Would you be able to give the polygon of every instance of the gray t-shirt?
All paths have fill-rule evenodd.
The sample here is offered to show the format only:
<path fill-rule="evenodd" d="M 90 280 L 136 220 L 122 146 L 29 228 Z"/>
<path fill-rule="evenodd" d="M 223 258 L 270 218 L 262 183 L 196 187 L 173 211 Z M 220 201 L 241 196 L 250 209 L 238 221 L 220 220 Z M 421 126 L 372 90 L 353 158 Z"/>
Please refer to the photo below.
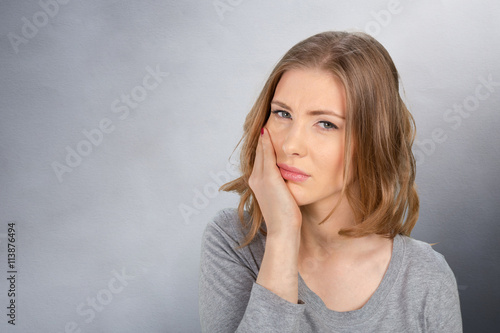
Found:
<path fill-rule="evenodd" d="M 456 280 L 452 271 L 442 255 L 433 250 L 429 244 L 401 235 L 394 237 L 392 257 L 382 281 L 367 303 L 361 309 L 344 312 L 338 312 L 328 309 L 319 296 L 310 290 L 299 275 L 298 293 L 300 302 L 296 304 L 287 301 L 255 282 L 259 271 L 265 248 L 266 237 L 260 233 L 249 246 L 236 250 L 235 248 L 241 244 L 245 234 L 235 209 L 226 209 L 220 211 L 207 226 L 203 235 L 199 287 L 199 307 L 202 332 L 301 332 L 445 332 L 449 333 L 462 332 L 461 312 Z M 249 215 L 245 212 L 245 218 L 250 219 Z"/>

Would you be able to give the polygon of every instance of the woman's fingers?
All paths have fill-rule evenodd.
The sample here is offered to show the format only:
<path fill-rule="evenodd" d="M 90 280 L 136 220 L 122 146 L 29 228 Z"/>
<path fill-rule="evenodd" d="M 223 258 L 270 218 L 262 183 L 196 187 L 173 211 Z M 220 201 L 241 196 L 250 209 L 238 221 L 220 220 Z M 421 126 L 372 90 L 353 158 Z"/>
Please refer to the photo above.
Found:
<path fill-rule="evenodd" d="M 300 228 L 301 220 L 301 215 L 300 210 L 285 183 L 276 164 L 277 161 L 276 154 L 270 134 L 265 127 L 263 134 L 259 137 L 253 169 L 249 179 L 249 185 L 255 195 L 267 226 L 268 233 L 277 234 L 290 231 L 294 232 Z"/>
<path fill-rule="evenodd" d="M 252 174 L 262 174 L 263 168 L 263 157 L 262 134 L 259 138 L 258 143 L 256 149 L 256 153 Z"/>
<path fill-rule="evenodd" d="M 261 136 L 262 150 L 263 164 L 262 164 L 264 172 L 268 172 L 270 176 L 276 175 L 277 177 L 279 171 L 276 165 L 276 154 L 272 142 L 270 135 L 267 129 L 263 128 L 264 132 Z"/>
<path fill-rule="evenodd" d="M 252 174 L 252 178 L 262 179 L 266 177 L 272 176 L 278 176 L 279 171 L 276 165 L 276 157 L 275 152 L 269 133 L 267 129 L 263 128 L 256 149 L 256 154 Z"/>

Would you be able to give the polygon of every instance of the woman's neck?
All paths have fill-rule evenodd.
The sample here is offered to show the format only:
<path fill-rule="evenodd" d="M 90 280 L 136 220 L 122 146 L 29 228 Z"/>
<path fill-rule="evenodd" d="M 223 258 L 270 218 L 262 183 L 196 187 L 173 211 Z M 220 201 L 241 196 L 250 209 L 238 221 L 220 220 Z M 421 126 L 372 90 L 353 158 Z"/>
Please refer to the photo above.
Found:
<path fill-rule="evenodd" d="M 340 255 L 345 256 L 357 255 L 366 251 L 374 245 L 373 242 L 377 240 L 380 236 L 375 235 L 356 238 L 342 236 L 338 234 L 339 230 L 354 226 L 356 223 L 353 211 L 346 198 L 344 197 L 332 215 L 323 223 L 319 224 L 329 213 L 332 208 L 332 203 L 324 204 L 322 208 L 319 202 L 317 203 L 301 207 L 302 217 L 301 239 L 300 252 L 304 255 L 310 257 L 320 257 Z"/>

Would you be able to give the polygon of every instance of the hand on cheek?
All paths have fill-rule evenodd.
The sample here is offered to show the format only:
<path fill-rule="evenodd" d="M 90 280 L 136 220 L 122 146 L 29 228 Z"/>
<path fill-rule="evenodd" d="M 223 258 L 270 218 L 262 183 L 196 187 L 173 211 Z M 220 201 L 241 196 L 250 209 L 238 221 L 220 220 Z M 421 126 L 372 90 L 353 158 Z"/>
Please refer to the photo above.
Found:
<path fill-rule="evenodd" d="M 268 130 L 263 127 L 256 150 L 256 155 L 252 173 L 249 179 L 249 185 L 256 198 L 263 215 L 267 228 L 268 235 L 277 234 L 287 234 L 291 232 L 298 232 L 301 226 L 302 218 L 300 210 L 284 181 L 276 164 L 276 153 Z"/>

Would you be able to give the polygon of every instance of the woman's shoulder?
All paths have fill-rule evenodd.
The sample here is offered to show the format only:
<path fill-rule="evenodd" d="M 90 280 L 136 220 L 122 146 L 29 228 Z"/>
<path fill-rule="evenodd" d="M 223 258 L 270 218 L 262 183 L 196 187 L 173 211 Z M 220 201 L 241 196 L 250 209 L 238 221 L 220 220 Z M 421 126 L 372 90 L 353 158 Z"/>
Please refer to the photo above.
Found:
<path fill-rule="evenodd" d="M 202 239 L 202 255 L 219 261 L 225 259 L 235 262 L 238 262 L 247 267 L 257 275 L 264 252 L 265 237 L 262 234 L 258 233 L 255 239 L 247 247 L 239 248 L 243 243 L 247 232 L 240 220 L 237 209 L 229 208 L 218 211 L 212 219 L 207 224 Z M 248 223 L 251 218 L 249 213 L 244 211 L 244 222 Z"/>
<path fill-rule="evenodd" d="M 204 238 L 213 237 L 232 245 L 238 246 L 242 244 L 246 236 L 248 230 L 243 225 L 250 225 L 251 215 L 246 211 L 243 212 L 243 223 L 240 219 L 238 210 L 234 208 L 225 208 L 218 211 L 212 219 L 207 224 L 205 229 Z"/>
<path fill-rule="evenodd" d="M 436 281 L 445 279 L 456 283 L 455 277 L 451 269 L 444 256 L 433 248 L 429 243 L 406 236 L 401 236 L 401 238 L 404 243 L 404 252 L 405 269 L 410 270 L 414 273 L 413 275 L 421 276 L 427 281 L 434 279 Z"/>

